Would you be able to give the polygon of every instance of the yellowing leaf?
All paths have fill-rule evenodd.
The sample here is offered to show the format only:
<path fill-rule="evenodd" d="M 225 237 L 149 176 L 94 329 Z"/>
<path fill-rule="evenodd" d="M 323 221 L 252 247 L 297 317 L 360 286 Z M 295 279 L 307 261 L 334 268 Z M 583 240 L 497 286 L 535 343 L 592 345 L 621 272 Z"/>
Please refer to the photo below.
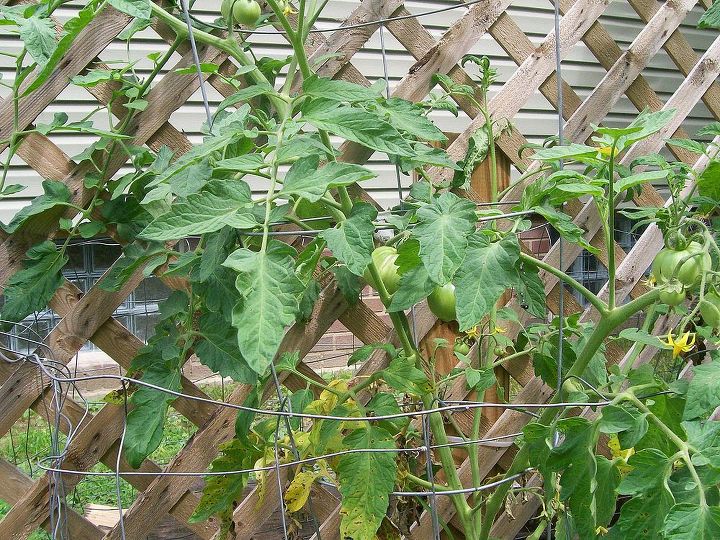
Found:
<path fill-rule="evenodd" d="M 312 485 L 317 477 L 318 473 L 311 471 L 302 471 L 296 475 L 286 491 L 284 497 L 289 512 L 297 512 L 304 506 L 308 499 L 310 494 Z"/>

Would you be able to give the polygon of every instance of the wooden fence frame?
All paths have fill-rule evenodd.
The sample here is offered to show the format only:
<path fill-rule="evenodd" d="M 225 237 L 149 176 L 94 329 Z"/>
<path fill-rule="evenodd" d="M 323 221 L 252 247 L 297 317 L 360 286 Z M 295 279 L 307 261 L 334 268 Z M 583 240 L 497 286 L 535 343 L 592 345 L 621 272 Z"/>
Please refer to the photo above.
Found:
<path fill-rule="evenodd" d="M 584 101 L 562 80 L 565 138 L 582 143 L 591 133 L 590 123 L 600 123 L 624 94 L 638 110 L 677 109 L 672 121 L 662 132 L 634 146 L 623 159 L 626 163 L 642 153 L 658 151 L 668 136 L 686 137 L 680 125 L 701 99 L 716 119 L 720 119 L 720 38 L 699 58 L 678 28 L 697 0 L 628 0 L 646 26 L 624 52 L 598 20 L 611 0 L 559 0 L 561 58 L 582 40 L 608 74 Z M 442 73 L 463 84 L 476 85 L 459 64 L 460 58 L 488 33 L 518 66 L 516 72 L 489 101 L 491 116 L 511 120 L 538 90 L 556 108 L 558 103 L 554 31 L 535 47 L 506 10 L 512 0 L 485 0 L 475 4 L 436 41 L 417 18 L 386 21 L 385 27 L 417 61 L 394 89 L 393 95 L 418 102 L 433 88 L 432 75 Z M 126 369 L 143 343 L 111 315 L 144 277 L 140 267 L 120 291 L 112 293 L 95 286 L 85 293 L 66 280 L 49 305 L 63 319 L 45 339 L 44 348 L 57 361 L 67 364 L 88 340 L 104 351 Z M 169 514 L 205 540 L 217 537 L 218 522 L 186 524 L 199 499 L 192 491 L 193 477 L 127 476 L 140 495 L 124 516 L 125 537 L 135 540 Z M 20 101 L 19 129 L 25 129 L 56 99 L 72 77 L 103 64 L 96 58 L 129 23 L 129 17 L 108 6 L 81 33 L 55 73 L 35 92 Z M 326 284 L 309 322 L 288 329 L 280 351 L 299 350 L 302 359 L 337 319 L 362 342 L 397 341 L 393 331 L 365 304 L 348 305 L 333 283 Z M 187 138 L 169 123 L 170 116 L 198 89 L 198 77 L 170 72 L 149 92 L 147 109 L 139 113 L 127 128 L 135 145 L 146 145 L 156 151 L 164 144 L 180 155 L 192 147 Z M 146 459 L 141 471 L 178 473 L 205 470 L 218 453 L 218 446 L 234 436 L 234 410 L 180 398 L 171 405 L 199 428 L 196 434 L 165 468 Z M 115 467 L 124 418 L 124 408 L 107 403 L 97 414 L 84 416 L 81 404 L 67 398 L 61 411 L 80 428 L 63 463 L 66 468 L 86 471 L 99 462 Z M 33 481 L 8 461 L 0 461 L 0 497 L 13 506 L 0 523 L 0 539 L 24 539 L 37 527 L 48 527 L 53 477 L 47 474 Z M 0 362 L 0 437 L 9 431 L 28 409 L 51 418 L 56 412 L 44 405 L 51 392 L 48 381 L 39 379 L 35 364 Z M 378 29 L 379 24 L 310 35 L 306 47 L 311 60 L 323 58 L 318 74 L 370 85 L 350 61 Z M 47 138 L 36 133 L 25 138 L 18 155 L 44 178 L 62 181 L 70 188 L 74 205 L 88 203 L 93 191 L 83 186 L 84 166 L 75 164 Z M 618 300 L 644 292 L 640 280 L 663 241 L 656 227 L 650 226 L 629 254 L 616 245 Z M 0 238 L 0 288 L 21 268 L 25 252 L 33 244 L 57 234 L 57 214 L 34 219 L 14 235 Z M 271 471 L 264 498 L 254 489 L 236 507 L 233 518 L 244 539 L 253 537 L 279 505 L 276 480 Z M 662 47 L 686 79 L 664 104 L 641 73 Z M 543 403 L 553 392 L 535 376 L 528 358 L 502 367 L 521 387 L 517 401 Z M 340 513 L 337 495 L 321 486 L 314 489 L 313 504 L 323 540 L 338 539 Z M 410 14 L 401 0 L 363 0 L 344 22 L 347 26 Z M 538 510 L 537 498 L 529 498 L 499 517 L 491 534 L 511 539 Z M 574 203 L 568 208 L 592 245 L 604 247 L 599 218 L 593 205 Z M 116 526 L 107 533 L 67 508 L 70 538 L 120 540 L 122 531 Z M 500 133 L 496 144 L 520 171 L 538 166 L 517 152 L 527 140 L 516 130 Z M 455 160 L 464 157 L 470 135 L 485 122 L 474 105 L 460 98 L 457 103 L 473 120 L 447 150 Z M 517 432 L 528 422 L 528 416 L 506 409 L 494 422 L 484 421 L 484 435 L 497 436 Z M 482 446 L 479 460 L 483 476 L 510 463 L 515 447 Z M 424 302 L 413 311 L 416 333 L 423 337 L 435 328 L 435 319 Z M 543 261 L 565 270 L 581 250 L 567 244 L 561 262 L 557 246 L 553 246 Z M 354 142 L 341 145 L 342 160 L 364 164 L 372 152 Z M 200 61 L 218 63 L 225 74 L 235 69 L 223 52 L 200 46 Z M 13 128 L 12 102 L 0 102 L 0 140 L 7 140 Z M 549 308 L 557 314 L 560 289 L 556 277 L 543 273 Z M 664 199 L 648 185 L 634 199 L 639 206 L 664 205 Z M 411 532 L 412 539 L 432 538 L 431 517 L 425 512 Z M 360 369 L 358 376 L 383 368 L 388 358 L 379 350 Z M 100 104 L 107 104 L 115 86 L 110 81 L 89 89 Z M 675 157 L 701 170 L 707 162 L 674 146 Z M 454 508 L 446 498 L 438 499 L 438 516 L 452 524 Z M 459 377 L 448 399 L 466 399 L 467 384 Z M 608 346 L 608 362 L 624 362 L 626 352 L 616 346 Z M 251 387 L 240 385 L 226 401 L 241 404 Z M 156 20 L 151 27 L 168 42 L 174 38 L 173 32 Z M 224 97 L 234 90 L 212 75 L 208 80 Z M 198 387 L 183 377 L 183 393 L 206 397 Z M 470 465 L 466 458 L 459 466 L 461 480 L 470 485 Z M 192 62 L 187 43 L 179 48 L 181 68 Z M 81 478 L 77 474 L 62 479 L 68 492 Z M 290 375 L 282 382 L 291 389 L 305 386 Z M 128 112 L 116 101 L 112 111 L 119 120 Z M 569 313 L 581 310 L 570 296 L 564 304 Z M 516 199 L 524 186 L 519 183 L 504 198 Z M 107 169 L 112 175 L 125 163 L 117 158 Z M 445 171 L 430 169 L 433 180 L 444 181 Z M 320 377 L 303 362 L 299 367 L 308 377 Z M 369 195 L 356 185 L 352 194 L 372 201 Z M 588 308 L 582 318 L 591 321 L 595 314 Z M 455 415 L 461 425 L 469 419 L 460 412 Z M 120 470 L 131 470 L 122 458 Z M 173 288 L 184 284 L 166 281 Z"/>

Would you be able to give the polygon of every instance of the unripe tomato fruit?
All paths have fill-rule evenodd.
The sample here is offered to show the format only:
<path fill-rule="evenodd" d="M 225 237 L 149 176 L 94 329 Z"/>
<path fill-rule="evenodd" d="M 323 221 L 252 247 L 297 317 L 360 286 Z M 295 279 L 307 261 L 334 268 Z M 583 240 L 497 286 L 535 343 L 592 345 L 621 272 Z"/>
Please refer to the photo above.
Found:
<path fill-rule="evenodd" d="M 663 303 L 669 306 L 676 306 L 681 304 L 685 299 L 685 293 L 681 291 L 665 290 L 661 290 L 659 294 L 659 300 Z"/>
<path fill-rule="evenodd" d="M 705 324 L 716 329 L 720 327 L 720 296 L 716 293 L 711 291 L 705 294 L 699 308 Z"/>
<path fill-rule="evenodd" d="M 254 25 L 257 21 L 261 14 L 261 6 L 254 0 L 223 0 L 221 7 L 221 13 L 224 19 L 228 20 L 232 11 L 234 22 L 246 25 Z"/>
<path fill-rule="evenodd" d="M 441 287 L 436 288 L 427 298 L 428 304 L 431 311 L 439 319 L 444 322 L 450 322 L 456 320 L 456 306 L 455 287 L 451 282 Z"/>
<path fill-rule="evenodd" d="M 661 285 L 667 283 L 674 275 L 683 286 L 688 287 L 692 287 L 699 284 L 703 274 L 709 270 L 711 266 L 711 260 L 710 256 L 707 252 L 703 252 L 703 247 L 698 242 L 691 242 L 685 250 L 677 251 L 665 248 L 658 253 L 653 262 L 652 269 L 652 273 L 657 283 Z M 703 253 L 689 259 L 681 262 L 691 254 Z"/>
<path fill-rule="evenodd" d="M 466 343 L 462 341 L 456 341 L 454 347 L 454 351 L 460 354 L 464 355 L 468 355 L 470 351 L 470 346 Z"/>
<path fill-rule="evenodd" d="M 372 251 L 372 260 L 376 267 L 383 283 L 389 294 L 395 293 L 399 289 L 400 276 L 398 273 L 398 267 L 395 263 L 398 256 L 397 250 L 390 246 L 381 246 Z M 364 278 L 371 286 L 377 290 L 377 286 L 369 270 L 365 270 Z"/>

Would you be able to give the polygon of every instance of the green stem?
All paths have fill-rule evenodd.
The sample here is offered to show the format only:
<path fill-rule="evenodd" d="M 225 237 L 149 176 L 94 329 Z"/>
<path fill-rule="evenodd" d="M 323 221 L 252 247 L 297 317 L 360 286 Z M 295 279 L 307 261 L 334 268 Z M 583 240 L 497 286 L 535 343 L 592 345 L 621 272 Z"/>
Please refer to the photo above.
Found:
<path fill-rule="evenodd" d="M 449 488 L 440 484 L 430 482 L 416 476 L 410 473 L 405 473 L 406 478 L 411 481 L 415 484 L 427 489 L 433 489 L 436 491 L 448 491 Z"/>
<path fill-rule="evenodd" d="M 580 283 L 562 271 L 530 255 L 520 252 L 520 259 L 525 262 L 545 271 L 553 275 L 581 294 L 601 315 L 605 315 L 609 313 L 609 309 L 601 299 Z"/>
<path fill-rule="evenodd" d="M 608 170 L 608 230 L 606 241 L 606 247 L 608 255 L 608 309 L 613 310 L 616 304 L 616 270 L 614 234 L 615 208 L 614 183 L 614 162 L 615 158 L 617 141 L 615 140 L 611 149 L 611 153 L 609 157 Z"/>

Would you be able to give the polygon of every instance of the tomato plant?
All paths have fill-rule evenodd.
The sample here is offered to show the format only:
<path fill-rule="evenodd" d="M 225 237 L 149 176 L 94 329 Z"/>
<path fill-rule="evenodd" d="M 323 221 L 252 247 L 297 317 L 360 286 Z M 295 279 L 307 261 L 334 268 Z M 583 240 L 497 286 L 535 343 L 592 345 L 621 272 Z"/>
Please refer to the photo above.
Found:
<path fill-rule="evenodd" d="M 325 2 L 302 3 L 296 19 L 289 4 L 268 0 L 268 21 L 282 27 L 294 51 L 287 61 L 255 57 L 233 32 L 234 23 L 253 25 L 265 21 L 255 0 L 224 1 L 220 9 L 228 35 L 190 29 L 197 42 L 224 51 L 239 68 L 230 76 L 213 63 L 199 66 L 235 90 L 218 107 L 200 143 L 182 155 L 133 146 L 128 130 L 148 103 L 148 91 L 190 31 L 178 11 L 153 2 L 109 2 L 139 20 L 127 32 L 128 39 L 154 17 L 179 36 L 166 53 L 149 56 L 154 68 L 141 79 L 130 64 L 89 71 L 71 81 L 81 88 L 112 81 L 114 90 L 105 114 L 122 107 L 128 112 L 112 130 L 96 128 L 93 117 L 71 123 L 65 114 L 11 135 L 0 194 L 19 189 L 5 184 L 11 159 L 28 134 L 83 133 L 100 139 L 74 160 L 89 171 L 83 180 L 87 196 L 80 201 L 62 181 L 45 180 L 42 194 L 4 227 L 8 234 L 31 232 L 36 219 L 51 222 L 69 238 L 62 246 L 43 240 L 27 250 L 24 267 L 5 286 L 2 320 L 16 322 L 47 305 L 62 283 L 70 240 L 107 232 L 123 244 L 123 256 L 100 282 L 103 289 L 119 292 L 144 272 L 183 283 L 162 305 L 154 335 L 134 359 L 130 370 L 142 382 L 131 396 L 122 457 L 137 468 L 161 443 L 166 415 L 174 396 L 156 389 L 182 390 L 182 367 L 192 354 L 211 369 L 248 390 L 231 439 L 222 446 L 212 472 L 255 469 L 260 485 L 275 460 L 292 466 L 284 496 L 288 512 L 302 512 L 316 482 L 335 484 L 341 496 L 340 536 L 373 540 L 385 522 L 398 518 L 390 512 L 391 493 L 433 489 L 450 499 L 465 538 L 487 539 L 502 507 L 530 492 L 544 501 L 540 527 L 552 521 L 567 537 L 592 538 L 608 528 L 612 537 L 688 538 L 689 527 L 702 539 L 719 536 L 720 424 L 711 418 L 720 401 L 717 338 L 720 310 L 716 208 L 719 202 L 717 146 L 693 141 L 669 141 L 702 151 L 710 164 L 704 173 L 651 153 L 627 163 L 622 153 L 665 127 L 674 111 L 643 112 L 626 128 L 597 127 L 591 144 L 539 145 L 531 158 L 541 164 L 517 180 L 525 188 L 509 212 L 485 210 L 461 195 L 478 164 L 489 159 L 490 205 L 500 202 L 494 140 L 509 123 L 490 114 L 487 94 L 496 74 L 486 57 L 469 56 L 479 92 L 439 72 L 433 79 L 439 88 L 421 104 L 384 96 L 382 85 L 364 86 L 315 74 L 303 45 Z M 463 497 L 468 477 L 477 488 L 484 483 L 480 468 L 481 407 L 474 407 L 472 423 L 454 426 L 458 442 L 451 442 L 438 406 L 461 380 L 478 398 L 495 383 L 495 367 L 526 360 L 556 401 L 525 426 L 505 483 Z M 338 289 L 348 303 L 356 301 L 365 282 L 375 288 L 392 322 L 396 343 L 366 343 L 349 358 L 351 366 L 381 352 L 385 363 L 359 378 L 326 381 L 308 377 L 299 364 L 299 353 L 282 347 L 287 328 L 311 319 L 319 301 Z M 591 291 L 568 274 L 521 250 L 520 237 L 535 216 L 544 218 L 566 242 L 600 255 L 564 208 L 573 199 L 593 206 L 604 242 L 609 282 L 602 296 Z M 623 209 L 640 224 L 656 224 L 668 245 L 655 258 L 650 286 L 629 300 L 617 286 L 614 241 L 616 206 L 650 182 L 666 182 L 672 199 L 662 208 Z M 33 91 L 49 77 L 60 56 L 47 49 L 51 9 L 19 6 L 0 9 L 6 27 L 16 27 L 26 49 L 17 62 L 12 99 Z M 342 160 L 336 138 L 386 156 L 402 173 L 418 177 L 405 201 L 383 213 L 363 199 L 362 184 L 376 176 L 370 167 Z M 440 321 L 455 321 L 464 337 L 452 345 L 460 363 L 449 373 L 437 372 L 434 352 L 422 353 L 407 314 L 424 301 Z M 470 135 L 466 155 L 457 162 L 440 148 L 447 138 L 431 119 L 432 110 L 453 110 L 455 98 L 472 104 L 484 126 Z M 250 477 L 247 473 L 210 475 L 193 521 L 219 516 L 227 525 Z M 548 317 L 542 271 L 558 280 L 594 310 L 561 318 Z M 307 422 L 291 416 L 279 433 L 279 421 L 254 415 L 269 389 L 288 392 L 291 410 L 311 415 Z M 80 11 L 57 47 L 68 47 L 106 3 L 93 1 Z M 633 342 L 620 366 L 605 347 L 617 333 Z M 451 447 L 464 445 L 471 462 L 467 478 L 459 474 Z M 635 362 L 648 347 L 662 351 L 653 364 L 670 364 L 665 372 Z M 427 503 L 409 495 L 397 498 L 409 507 L 403 529 Z M 514 480 L 531 470 L 544 477 L 542 493 Z M 426 447 L 416 419 L 425 409 L 433 447 Z M 273 387 L 276 375 L 303 382 L 292 392 Z M 122 175 L 107 174 L 111 164 L 129 158 L 134 166 Z M 307 246 L 284 240 L 295 233 L 314 236 Z M 392 229 L 392 238 L 378 247 L 378 229 Z M 179 250 L 177 240 L 197 237 L 193 249 Z M 499 304 L 509 290 L 520 300 L 511 307 Z M 601 437 L 608 436 L 612 459 L 605 458 Z M 685 361 L 692 380 L 677 380 Z M 699 134 L 720 136 L 717 123 Z M 683 189 L 697 180 L 697 192 Z"/>

